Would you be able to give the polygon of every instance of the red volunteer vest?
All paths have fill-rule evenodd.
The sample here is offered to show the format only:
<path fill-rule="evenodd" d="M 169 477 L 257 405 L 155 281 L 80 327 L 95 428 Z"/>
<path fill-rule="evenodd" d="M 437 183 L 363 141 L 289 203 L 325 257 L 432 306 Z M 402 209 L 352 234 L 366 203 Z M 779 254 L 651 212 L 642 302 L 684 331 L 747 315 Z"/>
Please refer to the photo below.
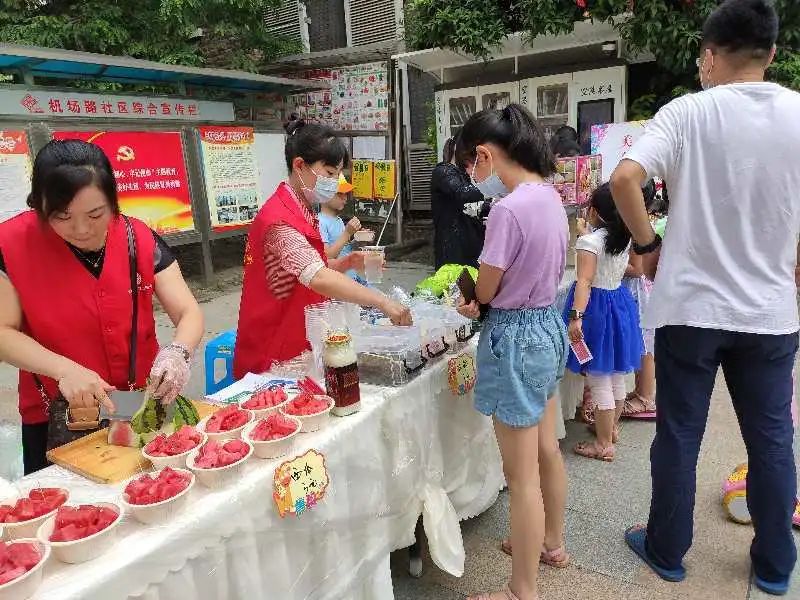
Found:
<path fill-rule="evenodd" d="M 306 339 L 304 310 L 306 306 L 324 301 L 325 297 L 297 282 L 288 298 L 278 299 L 272 292 L 267 281 L 264 257 L 264 242 L 267 229 L 275 223 L 285 223 L 303 234 L 327 265 L 327 261 L 320 232 L 305 219 L 287 183 L 282 182 L 260 210 L 250 228 L 245 251 L 243 286 L 234 359 L 234 375 L 238 380 L 248 372 L 261 373 L 269 370 L 273 362 L 291 359 L 310 347 Z"/>
<path fill-rule="evenodd" d="M 109 227 L 103 269 L 99 278 L 94 278 L 58 235 L 31 210 L 0 224 L 0 246 L 9 278 L 19 297 L 23 313 L 23 331 L 46 348 L 96 372 L 117 389 L 128 389 L 129 351 L 132 309 L 127 232 L 122 218 L 113 219 Z M 138 308 L 137 387 L 144 387 L 158 349 L 152 305 L 155 243 L 152 233 L 143 222 L 130 218 L 136 237 L 138 272 Z M 19 379 L 19 408 L 23 424 L 45 423 L 48 418 L 45 404 L 30 373 L 21 371 Z M 49 398 L 58 396 L 57 382 L 48 378 L 40 377 Z"/>

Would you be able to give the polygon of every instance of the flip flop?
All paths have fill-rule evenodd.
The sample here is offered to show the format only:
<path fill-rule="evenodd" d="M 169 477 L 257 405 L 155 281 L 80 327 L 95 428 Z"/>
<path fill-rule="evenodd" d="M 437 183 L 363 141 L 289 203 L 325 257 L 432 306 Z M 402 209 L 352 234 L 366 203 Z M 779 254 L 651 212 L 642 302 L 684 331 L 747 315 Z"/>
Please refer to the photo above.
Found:
<path fill-rule="evenodd" d="M 571 559 L 570 555 L 566 552 L 564 544 L 557 548 L 550 550 L 544 549 L 540 555 L 540 562 L 549 566 L 556 568 L 565 568 L 570 565 Z M 510 556 L 513 556 L 512 546 L 509 539 L 505 539 L 501 541 L 500 548 L 502 552 Z"/>
<path fill-rule="evenodd" d="M 761 578 L 757 575 L 753 573 L 753 581 L 758 589 L 769 595 L 779 596 L 783 596 L 787 594 L 789 590 L 789 580 L 787 579 L 781 582 L 769 582 Z"/>
<path fill-rule="evenodd" d="M 643 561 L 652 570 L 660 577 L 665 580 L 671 582 L 680 582 L 684 580 L 686 576 L 686 571 L 684 567 L 677 569 L 666 569 L 655 564 L 648 554 L 646 547 L 646 540 L 647 532 L 644 526 L 639 525 L 628 528 L 625 533 L 625 540 L 627 544 Z"/>
<path fill-rule="evenodd" d="M 596 443 L 592 442 L 583 442 L 578 444 L 573 448 L 573 452 L 578 455 L 583 457 L 606 462 L 613 462 L 615 453 L 615 448 L 611 446 L 603 450 L 599 449 Z"/>

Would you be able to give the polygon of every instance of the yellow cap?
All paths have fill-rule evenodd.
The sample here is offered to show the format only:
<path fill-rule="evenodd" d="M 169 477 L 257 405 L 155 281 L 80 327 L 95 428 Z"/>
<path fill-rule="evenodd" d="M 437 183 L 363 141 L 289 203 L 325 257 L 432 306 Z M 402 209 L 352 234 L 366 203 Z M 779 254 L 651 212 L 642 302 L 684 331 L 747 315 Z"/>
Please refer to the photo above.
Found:
<path fill-rule="evenodd" d="M 339 179 L 337 193 L 348 193 L 353 190 L 353 185 L 346 180 L 344 174 L 340 174 Z"/>

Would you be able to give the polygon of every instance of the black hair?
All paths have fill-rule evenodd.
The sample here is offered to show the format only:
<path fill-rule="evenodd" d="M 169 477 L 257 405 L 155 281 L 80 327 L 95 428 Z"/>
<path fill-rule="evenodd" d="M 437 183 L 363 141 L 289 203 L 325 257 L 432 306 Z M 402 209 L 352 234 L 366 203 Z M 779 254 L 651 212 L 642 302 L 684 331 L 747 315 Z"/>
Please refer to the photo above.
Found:
<path fill-rule="evenodd" d="M 557 139 L 555 144 L 551 144 L 552 151 L 556 157 L 570 157 L 579 156 L 583 154 L 580 146 L 575 141 L 563 138 L 561 139 Z M 552 143 L 553 138 L 551 138 Z"/>
<path fill-rule="evenodd" d="M 626 250 L 631 240 L 631 233 L 622 219 L 614 202 L 609 183 L 605 183 L 595 190 L 590 201 L 590 205 L 597 213 L 602 222 L 602 227 L 606 229 L 608 234 L 605 241 L 605 249 L 608 254 L 616 255 Z"/>
<path fill-rule="evenodd" d="M 298 118 L 290 121 L 285 127 L 288 136 L 285 146 L 285 154 L 287 169 L 291 173 L 293 160 L 299 156 L 309 165 L 321 161 L 326 165 L 338 168 L 340 164 L 347 168 L 350 160 L 349 152 L 343 141 L 329 127 L 317 124 L 308 124 L 302 119 Z"/>
<path fill-rule="evenodd" d="M 566 140 L 574 142 L 577 142 L 579 138 L 577 131 L 572 127 L 568 125 L 562 125 L 556 129 L 551 138 L 551 140 Z"/>
<path fill-rule="evenodd" d="M 520 105 L 512 103 L 501 110 L 486 109 L 472 115 L 463 126 L 458 136 L 456 153 L 459 165 L 475 159 L 477 146 L 488 143 L 493 143 L 502 148 L 511 159 L 527 170 L 546 178 L 555 173 L 555 159 L 539 123 L 527 109 Z"/>
<path fill-rule="evenodd" d="M 779 29 L 779 18 L 771 0 L 726 0 L 706 19 L 703 29 L 703 48 L 711 46 L 732 53 L 749 53 L 751 59 L 766 60 L 777 41 Z"/>
<path fill-rule="evenodd" d="M 452 162 L 456 147 L 456 137 L 450 137 L 445 141 L 443 149 L 443 162 L 448 163 Z"/>
<path fill-rule="evenodd" d="M 119 215 L 119 206 L 115 176 L 109 160 L 100 147 L 94 144 L 75 139 L 52 140 L 41 149 L 36 156 L 33 166 L 31 191 L 27 199 L 27 205 L 35 211 L 39 217 L 45 220 L 57 213 L 65 212 L 77 193 L 87 186 L 94 185 L 103 192 L 113 213 Z"/>

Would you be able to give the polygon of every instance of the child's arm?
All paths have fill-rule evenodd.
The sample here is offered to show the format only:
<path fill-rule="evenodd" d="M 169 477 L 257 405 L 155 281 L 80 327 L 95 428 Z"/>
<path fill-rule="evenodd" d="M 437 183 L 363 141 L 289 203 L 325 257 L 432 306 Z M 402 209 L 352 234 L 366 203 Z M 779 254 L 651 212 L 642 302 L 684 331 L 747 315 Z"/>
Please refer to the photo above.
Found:
<path fill-rule="evenodd" d="M 629 263 L 626 269 L 624 276 L 627 277 L 640 278 L 643 274 L 642 257 L 630 251 L 629 258 Z"/>
<path fill-rule="evenodd" d="M 334 259 L 338 257 L 342 250 L 351 240 L 354 233 L 360 229 L 361 225 L 359 219 L 354 216 L 347 224 L 344 230 L 337 240 L 329 244 L 325 243 L 325 250 L 326 254 L 329 259 Z"/>
<path fill-rule="evenodd" d="M 576 282 L 572 309 L 580 313 L 584 313 L 588 306 L 593 280 L 595 276 L 597 264 L 597 257 L 594 253 L 584 250 L 577 250 Z M 569 336 L 572 341 L 578 341 L 583 338 L 582 327 L 582 319 L 571 319 L 569 325 Z"/>

